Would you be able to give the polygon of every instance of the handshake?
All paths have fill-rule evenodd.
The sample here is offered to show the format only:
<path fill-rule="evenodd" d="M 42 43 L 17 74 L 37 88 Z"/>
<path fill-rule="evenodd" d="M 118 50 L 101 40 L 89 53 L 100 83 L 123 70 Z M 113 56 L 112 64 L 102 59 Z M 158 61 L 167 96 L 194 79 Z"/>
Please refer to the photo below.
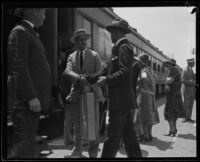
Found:
<path fill-rule="evenodd" d="M 92 85 L 95 84 L 97 84 L 99 86 L 103 86 L 104 85 L 106 81 L 106 77 L 105 76 L 93 75 L 80 75 L 80 76 L 79 80 L 78 80 L 80 84 L 84 87 L 86 85 L 88 85 L 88 83 Z"/>
<path fill-rule="evenodd" d="M 87 76 L 86 79 L 90 84 L 95 84 L 95 83 L 100 86 L 103 86 L 104 85 L 106 81 L 106 77 L 104 76 Z"/>

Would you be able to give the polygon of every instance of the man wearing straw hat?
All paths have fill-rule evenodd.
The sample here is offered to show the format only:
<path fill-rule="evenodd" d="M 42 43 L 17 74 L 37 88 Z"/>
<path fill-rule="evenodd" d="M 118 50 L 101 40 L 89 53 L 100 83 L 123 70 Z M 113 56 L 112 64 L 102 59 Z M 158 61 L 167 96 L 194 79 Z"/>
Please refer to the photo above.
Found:
<path fill-rule="evenodd" d="M 68 107 L 65 108 L 66 112 L 70 112 L 70 116 L 69 114 L 68 117 L 72 118 L 67 120 L 72 120 L 75 124 L 75 147 L 71 155 L 65 155 L 66 158 L 78 158 L 82 157 L 82 142 L 81 138 L 83 135 L 81 129 L 82 127 L 83 129 L 83 121 L 81 120 L 82 116 L 82 108 L 81 103 L 83 102 L 81 96 L 87 92 L 91 91 L 91 88 L 95 88 L 94 87 L 90 85 L 86 78 L 91 75 L 96 74 L 101 71 L 101 61 L 100 57 L 96 52 L 91 50 L 86 47 L 87 45 L 87 41 L 90 37 L 90 36 L 89 32 L 88 34 L 85 29 L 77 29 L 73 34 L 71 41 L 75 44 L 76 50 L 74 53 L 70 54 L 67 62 L 67 66 L 65 72 L 64 70 L 64 75 L 68 75 L 72 82 L 71 90 L 70 94 L 66 98 L 68 103 L 70 103 Z M 96 136 L 96 140 L 93 140 L 89 142 L 89 148 L 88 152 L 90 158 L 95 158 L 97 157 L 99 141 L 99 136 L 98 138 L 99 132 L 99 126 L 98 105 L 98 98 L 95 97 L 95 124 L 97 132 Z M 96 90 L 92 89 L 95 95 Z M 66 110 L 69 109 L 71 110 Z"/>
<path fill-rule="evenodd" d="M 112 49 L 112 58 L 110 72 L 108 76 L 104 76 L 100 77 L 97 83 L 100 85 L 108 84 L 108 89 L 110 102 L 109 111 L 109 117 L 108 138 L 104 144 L 102 153 L 101 158 L 114 158 L 116 155 L 119 148 L 121 139 L 123 139 L 128 158 L 138 157 L 142 156 L 140 147 L 136 135 L 131 114 L 132 110 L 136 108 L 136 104 L 134 98 L 134 93 L 132 87 L 132 69 L 131 69 L 133 62 L 133 52 L 130 44 L 126 38 L 125 39 L 125 35 L 131 32 L 126 21 L 122 19 L 118 19 L 113 21 L 111 25 L 106 26 L 106 29 L 111 33 L 111 37 L 112 41 L 115 45 Z"/>
<path fill-rule="evenodd" d="M 8 40 L 8 75 L 10 75 L 10 80 L 12 84 L 13 96 L 12 100 L 13 116 L 14 133 L 13 144 L 13 148 L 9 157 L 10 158 L 39 158 L 39 152 L 38 147 L 36 141 L 36 135 L 38 127 L 40 115 L 41 110 L 48 110 L 50 105 L 51 87 L 51 76 L 50 67 L 45 56 L 45 52 L 44 47 L 37 33 L 33 28 L 42 26 L 45 16 L 46 9 L 42 8 L 18 8 L 16 12 L 18 16 L 20 15 L 23 21 L 18 25 L 15 26 L 10 33 Z"/>
<path fill-rule="evenodd" d="M 191 119 L 193 107 L 195 96 L 196 91 L 195 87 L 196 83 L 196 78 L 192 68 L 192 66 L 193 68 L 195 63 L 193 58 L 191 59 L 187 59 L 188 66 L 183 70 L 182 75 L 182 88 L 181 90 L 183 95 L 184 101 L 184 106 L 186 115 L 184 120 L 182 121 L 185 122 L 193 122 L 195 121 Z"/>

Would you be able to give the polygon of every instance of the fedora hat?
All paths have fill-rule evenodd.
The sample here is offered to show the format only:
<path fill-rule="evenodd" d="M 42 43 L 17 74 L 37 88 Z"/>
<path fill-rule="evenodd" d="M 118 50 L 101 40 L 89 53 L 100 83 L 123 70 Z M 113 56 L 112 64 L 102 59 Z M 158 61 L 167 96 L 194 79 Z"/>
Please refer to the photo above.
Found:
<path fill-rule="evenodd" d="M 78 37 L 83 35 L 83 37 L 84 35 L 87 41 L 90 37 L 90 34 L 85 31 L 87 30 L 83 29 L 79 28 L 81 29 L 77 29 L 73 34 L 71 38 L 71 42 L 73 42 L 73 44 Z"/>
<path fill-rule="evenodd" d="M 126 34 L 130 33 L 132 31 L 127 27 L 129 26 L 127 21 L 126 21 L 122 19 L 117 19 L 113 21 L 111 25 L 107 25 L 105 28 L 110 32 L 111 30 L 115 28 L 119 29 L 125 33 Z"/>
<path fill-rule="evenodd" d="M 165 60 L 164 64 L 170 64 L 174 66 L 176 66 L 176 60 L 174 59 L 170 59 L 166 61 Z"/>

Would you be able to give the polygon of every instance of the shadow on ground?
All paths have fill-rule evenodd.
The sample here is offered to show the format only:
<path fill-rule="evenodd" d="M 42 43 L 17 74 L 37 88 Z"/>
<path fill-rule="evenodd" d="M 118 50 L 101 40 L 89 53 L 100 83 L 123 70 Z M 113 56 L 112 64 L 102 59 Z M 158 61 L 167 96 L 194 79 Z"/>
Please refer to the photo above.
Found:
<path fill-rule="evenodd" d="M 178 138 L 190 139 L 191 140 L 196 140 L 196 136 L 195 136 L 192 134 L 178 134 Z"/>
<path fill-rule="evenodd" d="M 174 143 L 170 141 L 163 141 L 159 139 L 156 137 L 155 136 L 151 142 L 141 142 L 141 144 L 154 146 L 158 148 L 159 150 L 164 151 L 170 148 L 170 146 Z"/>
<path fill-rule="evenodd" d="M 120 147 L 120 149 L 118 150 L 120 154 L 127 155 L 124 147 Z M 147 157 L 148 156 L 148 152 L 145 150 L 141 149 L 142 153 L 142 157 Z"/>

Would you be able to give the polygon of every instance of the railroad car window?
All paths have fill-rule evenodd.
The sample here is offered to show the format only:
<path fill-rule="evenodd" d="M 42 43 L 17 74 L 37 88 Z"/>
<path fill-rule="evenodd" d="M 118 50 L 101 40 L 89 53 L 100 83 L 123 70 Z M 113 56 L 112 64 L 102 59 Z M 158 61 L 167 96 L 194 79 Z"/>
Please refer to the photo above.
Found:
<path fill-rule="evenodd" d="M 158 63 L 158 67 L 157 69 L 160 73 L 160 65 Z"/>
<path fill-rule="evenodd" d="M 134 55 L 137 55 L 137 49 L 134 45 L 133 48 Z"/>
<path fill-rule="evenodd" d="M 86 19 L 83 18 L 83 27 L 87 32 L 91 34 L 91 38 L 87 41 L 87 46 L 90 48 L 92 48 L 92 41 L 91 41 L 93 37 L 92 32 L 92 23 Z"/>
<path fill-rule="evenodd" d="M 111 51 L 112 45 L 110 33 L 106 31 L 106 30 L 101 27 L 98 27 L 98 52 L 103 62 L 104 62 L 108 61 L 111 56 Z"/>

